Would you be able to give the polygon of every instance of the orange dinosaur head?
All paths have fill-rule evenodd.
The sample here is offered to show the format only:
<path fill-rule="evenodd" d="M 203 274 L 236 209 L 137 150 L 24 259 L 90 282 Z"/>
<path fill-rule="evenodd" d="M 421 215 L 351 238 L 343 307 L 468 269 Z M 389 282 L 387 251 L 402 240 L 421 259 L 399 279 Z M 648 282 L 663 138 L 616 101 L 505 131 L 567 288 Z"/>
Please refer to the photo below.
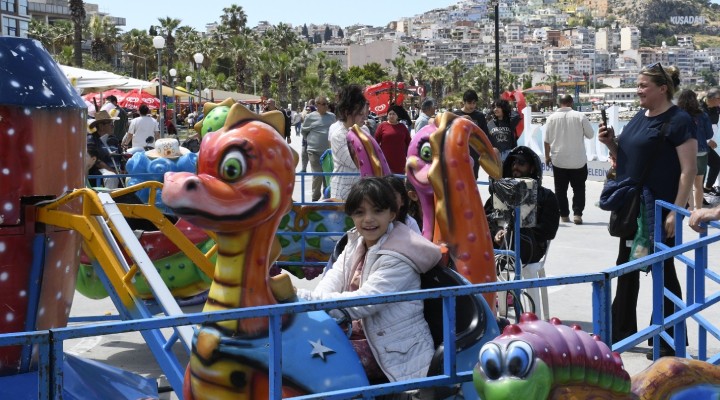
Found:
<path fill-rule="evenodd" d="M 233 232 L 244 231 L 265 223 L 272 219 L 279 220 L 291 207 L 295 179 L 293 151 L 278 132 L 283 130 L 284 118 L 281 112 L 275 111 L 259 115 L 253 113 L 240 104 L 234 104 L 229 112 L 223 128 L 204 137 L 198 159 L 197 175 L 186 173 L 166 173 L 162 196 L 163 202 L 180 216 L 200 227 L 217 232 Z"/>

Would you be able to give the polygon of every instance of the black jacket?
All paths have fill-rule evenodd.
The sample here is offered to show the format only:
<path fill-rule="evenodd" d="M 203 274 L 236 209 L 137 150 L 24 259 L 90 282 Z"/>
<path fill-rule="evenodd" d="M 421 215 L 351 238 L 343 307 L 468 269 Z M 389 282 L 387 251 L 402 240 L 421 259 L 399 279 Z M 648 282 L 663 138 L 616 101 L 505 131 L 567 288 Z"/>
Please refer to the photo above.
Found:
<path fill-rule="evenodd" d="M 553 191 L 542 186 L 542 166 L 539 156 L 529 148 L 524 146 L 518 146 L 510 152 L 503 164 L 503 177 L 512 177 L 512 168 L 513 156 L 523 154 L 527 159 L 531 159 L 535 167 L 534 172 L 530 177 L 538 182 L 538 196 L 536 210 L 536 225 L 531 228 L 521 228 L 521 257 L 524 263 L 539 261 L 544 255 L 547 249 L 547 242 L 555 238 L 559 226 L 560 214 L 558 201 Z M 486 216 L 493 212 L 492 198 L 485 203 Z M 489 221 L 493 238 L 500 228 L 494 227 L 493 221 Z M 513 232 L 514 224 L 509 227 L 509 232 Z"/>

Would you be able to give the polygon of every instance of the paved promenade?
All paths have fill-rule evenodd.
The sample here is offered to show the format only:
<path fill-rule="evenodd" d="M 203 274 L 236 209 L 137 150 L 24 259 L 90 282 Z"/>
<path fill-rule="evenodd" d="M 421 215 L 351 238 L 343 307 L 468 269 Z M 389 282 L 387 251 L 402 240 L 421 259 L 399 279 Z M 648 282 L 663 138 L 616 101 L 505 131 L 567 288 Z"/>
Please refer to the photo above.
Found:
<path fill-rule="evenodd" d="M 584 224 L 561 223 L 556 239 L 552 242 L 545 267 L 548 275 L 553 276 L 597 272 L 614 266 L 618 246 L 617 239 L 608 236 L 606 224 L 610 213 L 600 210 L 595 204 L 603 187 L 601 182 L 587 182 L 587 204 L 584 216 Z M 136 371 L 148 376 L 158 377 L 162 373 L 151 357 L 139 334 L 133 333 L 66 342 L 66 350 L 84 357 L 93 358 L 127 369 Z M 550 314 L 568 324 L 579 323 L 587 332 L 592 329 L 591 284 L 552 287 L 549 291 Z M 98 301 L 88 299 L 76 293 L 72 316 L 117 313 L 109 299 Z M 651 305 L 651 275 L 641 274 L 641 290 L 638 303 L 638 318 L 642 328 L 649 324 Z M 651 363 L 644 356 L 651 349 L 644 345 L 622 354 L 625 367 L 631 375 L 639 372 Z M 689 354 L 697 354 L 697 325 L 691 322 L 688 327 Z M 710 267 L 716 270 L 720 264 L 720 246 L 716 245 L 710 248 Z M 708 354 L 720 353 L 720 343 L 714 338 L 708 337 Z M 716 307 L 709 312 L 703 314 L 709 321 L 717 323 L 720 319 L 720 308 Z M 680 280 L 685 294 L 685 269 L 678 263 Z M 553 189 L 553 177 L 544 177 L 545 186 Z M 720 289 L 718 284 L 708 284 L 707 292 L 711 293 Z M 293 148 L 300 150 L 300 137 L 293 136 Z M 685 239 L 697 237 L 689 228 L 685 228 Z M 306 197 L 310 198 L 310 178 L 306 183 Z M 487 199 L 486 186 L 482 186 L 481 191 L 483 199 Z M 299 197 L 299 182 L 296 186 L 296 201 Z M 194 307 L 187 312 L 197 311 L 201 307 Z"/>

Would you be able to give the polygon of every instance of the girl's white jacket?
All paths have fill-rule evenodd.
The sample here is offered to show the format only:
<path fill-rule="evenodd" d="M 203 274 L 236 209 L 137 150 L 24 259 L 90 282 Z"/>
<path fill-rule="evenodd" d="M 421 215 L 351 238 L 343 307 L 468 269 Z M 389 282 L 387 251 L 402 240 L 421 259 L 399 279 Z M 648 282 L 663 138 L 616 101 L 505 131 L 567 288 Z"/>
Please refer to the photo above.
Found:
<path fill-rule="evenodd" d="M 364 246 L 362 238 L 354 228 L 348 232 L 349 240 L 345 248 L 331 269 L 327 271 L 316 288 L 312 292 L 298 289 L 298 297 L 310 300 L 335 299 L 377 294 L 383 294 L 420 289 L 420 274 L 428 271 L 436 265 L 441 258 L 440 248 L 401 223 L 391 223 L 386 234 L 375 245 L 368 249 L 359 289 L 354 292 L 348 292 L 351 279 L 352 266 L 356 264 L 355 254 L 359 246 Z M 354 307 L 346 309 L 353 320 L 360 319 L 371 349 L 378 363 L 390 381 L 397 381 L 425 377 L 435 350 L 429 328 L 423 316 L 423 305 L 421 301 L 413 301 Z"/>

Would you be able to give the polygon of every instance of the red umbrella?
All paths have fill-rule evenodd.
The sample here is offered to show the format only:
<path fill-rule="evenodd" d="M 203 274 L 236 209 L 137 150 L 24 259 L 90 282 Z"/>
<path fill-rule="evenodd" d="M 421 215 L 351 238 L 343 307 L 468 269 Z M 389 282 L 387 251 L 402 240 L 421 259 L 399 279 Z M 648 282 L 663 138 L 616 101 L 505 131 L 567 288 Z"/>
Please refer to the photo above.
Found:
<path fill-rule="evenodd" d="M 102 93 L 102 98 L 106 98 L 111 95 L 114 95 L 117 99 L 119 103 L 127 94 L 127 93 L 118 89 L 111 89 Z"/>
<path fill-rule="evenodd" d="M 369 103 L 370 109 L 373 112 L 378 116 L 386 115 L 391 104 L 402 104 L 406 90 L 404 82 L 395 83 L 390 81 L 386 81 L 374 85 L 368 86 L 365 90 L 365 97 Z M 393 95 L 396 97 L 393 99 Z"/>
<path fill-rule="evenodd" d="M 141 104 L 145 104 L 151 109 L 159 109 L 160 105 L 160 100 L 150 94 L 139 89 L 134 89 L 127 93 L 123 100 L 119 100 L 118 104 L 122 107 L 132 109 L 138 109 Z"/>

